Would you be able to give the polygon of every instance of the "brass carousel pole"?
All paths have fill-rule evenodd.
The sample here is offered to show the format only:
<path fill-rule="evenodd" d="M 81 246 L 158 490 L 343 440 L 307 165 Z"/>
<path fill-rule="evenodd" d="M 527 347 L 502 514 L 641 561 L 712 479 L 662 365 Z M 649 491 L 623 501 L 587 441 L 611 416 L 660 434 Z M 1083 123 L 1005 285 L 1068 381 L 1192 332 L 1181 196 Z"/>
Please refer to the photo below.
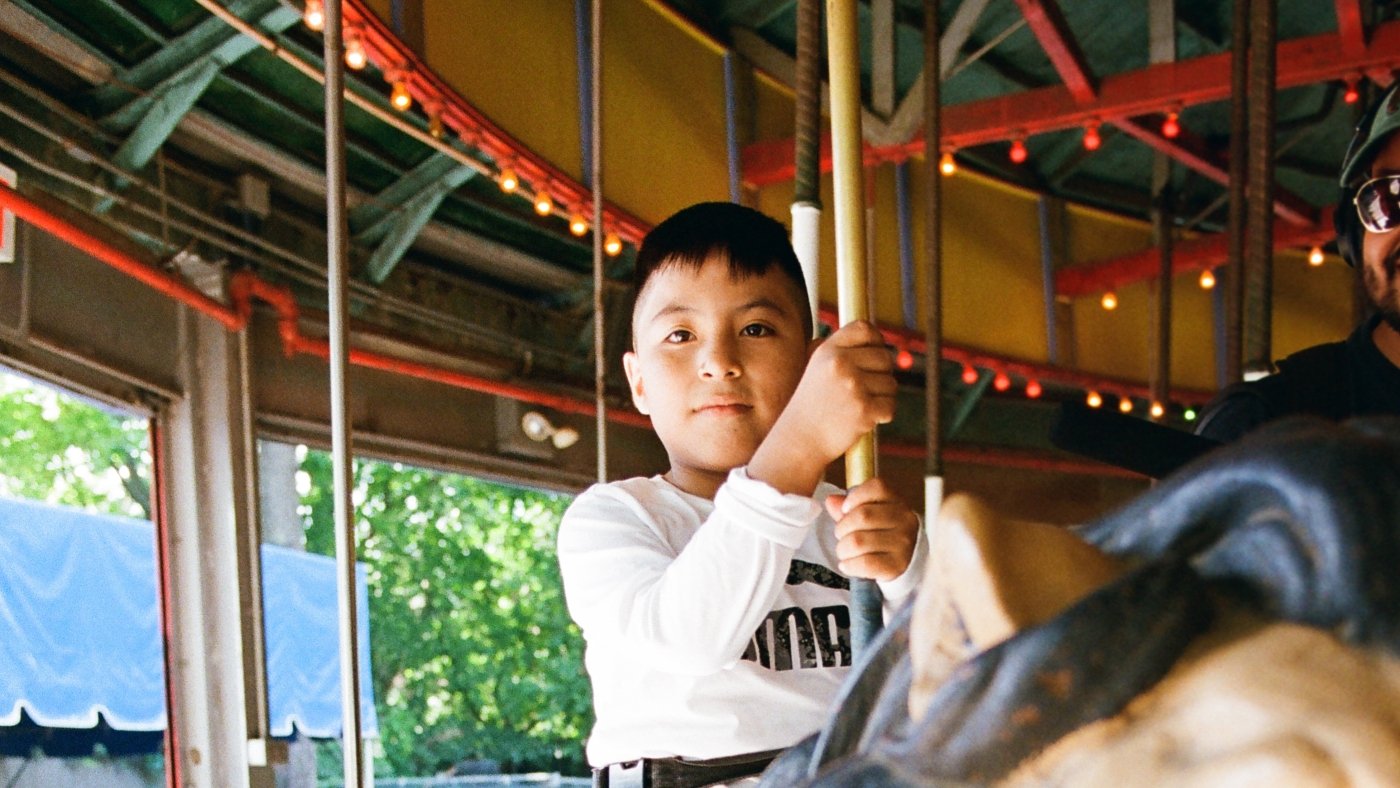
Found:
<path fill-rule="evenodd" d="M 854 321 L 868 319 L 866 240 L 863 201 L 860 72 L 856 0 L 828 0 L 827 15 L 835 218 L 836 260 L 838 287 L 838 322 L 842 326 Z M 852 579 L 852 653 L 860 655 L 882 626 L 881 592 L 873 580 Z M 874 476 L 874 434 L 868 433 L 860 438 L 846 453 L 846 485 L 853 488 Z"/>

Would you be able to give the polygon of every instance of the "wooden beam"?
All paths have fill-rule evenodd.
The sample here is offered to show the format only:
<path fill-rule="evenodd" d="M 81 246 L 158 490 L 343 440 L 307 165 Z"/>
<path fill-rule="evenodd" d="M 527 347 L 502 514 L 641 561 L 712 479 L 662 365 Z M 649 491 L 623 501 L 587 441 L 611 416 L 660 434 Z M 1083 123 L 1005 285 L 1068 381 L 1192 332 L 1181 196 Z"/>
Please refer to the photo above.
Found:
<path fill-rule="evenodd" d="M 1103 78 L 1095 101 L 1079 104 L 1065 85 L 1050 86 L 947 107 L 943 111 L 943 146 L 961 148 L 1007 140 L 1016 130 L 1031 135 L 1084 125 L 1091 121 L 1108 121 L 1161 112 L 1166 108 L 1222 101 L 1229 96 L 1229 52 L 1157 65 Z M 1377 26 L 1363 55 L 1347 58 L 1339 35 L 1331 33 L 1281 42 L 1278 47 L 1277 87 L 1281 89 L 1343 78 L 1347 74 L 1400 67 L 1400 20 Z M 786 139 L 757 142 L 744 148 L 744 183 L 757 187 L 792 179 L 793 142 Z M 924 153 L 922 138 L 898 145 L 866 146 L 865 162 L 897 161 Z M 824 139 L 822 167 L 830 169 L 829 146 Z"/>
<path fill-rule="evenodd" d="M 1093 77 L 1088 68 L 1083 55 L 1055 0 L 1015 0 L 1040 44 L 1074 99 L 1080 103 L 1092 102 L 1097 97 Z"/>

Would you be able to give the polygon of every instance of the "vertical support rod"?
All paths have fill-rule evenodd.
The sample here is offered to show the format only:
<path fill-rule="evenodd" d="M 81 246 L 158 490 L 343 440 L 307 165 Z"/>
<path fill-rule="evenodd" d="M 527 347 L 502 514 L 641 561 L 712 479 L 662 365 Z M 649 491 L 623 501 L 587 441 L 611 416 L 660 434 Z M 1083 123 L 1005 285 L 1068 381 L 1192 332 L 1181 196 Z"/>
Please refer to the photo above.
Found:
<path fill-rule="evenodd" d="M 917 304 L 918 292 L 916 287 L 913 255 L 912 222 L 909 188 L 910 175 L 908 160 L 895 163 L 896 206 L 903 321 L 906 328 L 915 329 L 917 320 Z"/>
<path fill-rule="evenodd" d="M 602 70 L 602 0 L 591 0 L 591 66 L 590 70 L 592 106 L 591 111 L 591 187 L 593 195 L 593 283 L 596 432 L 596 459 L 598 482 L 603 483 L 608 479 L 607 458 L 606 359 L 606 326 L 604 304 L 605 271 L 603 210 L 602 141 Z"/>
<path fill-rule="evenodd" d="M 835 210 L 839 323 L 843 326 L 853 321 L 868 319 L 866 245 L 863 203 L 860 73 L 856 0 L 828 0 L 827 19 L 831 97 L 833 173 Z M 881 593 L 874 581 L 852 579 L 852 645 L 854 654 L 861 654 L 881 628 Z M 846 485 L 853 488 L 874 476 L 874 435 L 869 433 L 860 438 L 846 453 Z"/>
<path fill-rule="evenodd" d="M 727 50 L 723 58 L 723 73 L 725 96 L 725 123 L 728 179 L 730 201 L 737 204 L 741 202 L 740 163 L 740 149 L 738 137 L 738 111 L 735 66 L 736 54 L 731 50 Z"/>
<path fill-rule="evenodd" d="M 592 170 L 592 98 L 591 55 L 589 16 L 589 8 L 590 0 L 574 0 L 575 25 L 576 65 L 578 86 L 580 146 L 581 150 L 581 165 L 580 170 L 584 177 L 590 177 Z"/>
<path fill-rule="evenodd" d="M 1211 292 L 1211 296 L 1213 319 L 1213 334 L 1216 348 L 1215 363 L 1216 388 L 1224 388 L 1232 382 L 1227 355 L 1226 354 L 1229 343 L 1227 336 L 1228 329 L 1227 324 L 1228 320 L 1225 288 L 1219 284 Z"/>
<path fill-rule="evenodd" d="M 1164 406 L 1168 402 L 1170 387 L 1172 290 L 1172 235 L 1174 223 L 1172 203 L 1173 160 L 1163 153 L 1157 151 L 1154 155 L 1152 186 L 1152 212 L 1154 242 L 1159 251 L 1159 269 L 1155 284 L 1153 346 L 1151 350 L 1153 365 L 1150 376 L 1151 402 Z M 1155 64 L 1172 62 L 1177 59 L 1175 0 L 1149 0 L 1149 62 Z"/>
<path fill-rule="evenodd" d="M 1243 370 L 1245 374 L 1268 372 L 1271 368 L 1271 295 L 1273 252 L 1272 236 L 1273 216 L 1274 133 L 1276 0 L 1253 0 L 1250 13 L 1248 82 L 1249 120 L 1250 125 L 1246 188 L 1248 196 L 1245 241 L 1243 347 Z"/>
<path fill-rule="evenodd" d="M 821 210 L 819 177 L 820 107 L 820 0 L 798 0 L 796 40 L 795 135 L 795 174 L 793 202 L 791 206 L 793 246 L 802 267 L 807 290 L 815 337 L 818 324 L 820 225 Z"/>
<path fill-rule="evenodd" d="M 926 400 L 925 523 L 931 523 L 941 507 L 943 493 L 944 473 L 942 450 L 943 438 L 941 357 L 942 353 L 942 235 L 941 228 L 942 176 L 938 165 L 941 131 L 941 31 L 938 0 L 925 0 L 923 37 L 924 111 L 925 152 L 924 159 L 925 203 L 925 331 L 927 344 L 926 367 Z"/>
<path fill-rule="evenodd" d="M 1172 291 L 1173 219 L 1170 203 L 1171 188 L 1167 184 L 1159 194 L 1154 212 L 1154 232 L 1159 253 L 1159 269 L 1157 281 L 1156 318 L 1154 365 L 1151 396 L 1154 402 L 1165 406 L 1169 399 L 1170 384 Z M 1170 170 L 1170 162 L 1165 162 L 1167 169 Z"/>
<path fill-rule="evenodd" d="M 1247 86 L 1248 82 L 1250 0 L 1234 0 L 1232 20 L 1231 93 L 1230 119 L 1228 228 L 1229 264 L 1222 269 L 1225 292 L 1223 297 L 1226 320 L 1224 353 L 1226 385 L 1241 380 L 1244 264 L 1246 217 L 1245 179 L 1248 138 Z"/>
<path fill-rule="evenodd" d="M 1061 364 L 1055 289 L 1054 285 L 1056 261 L 1050 223 L 1050 195 L 1041 195 L 1037 202 L 1042 278 L 1042 287 L 1043 303 L 1045 312 L 1048 359 L 1052 364 Z"/>
<path fill-rule="evenodd" d="M 176 687 L 177 663 L 174 616 L 175 592 L 171 568 L 171 544 L 174 536 L 171 532 L 166 484 L 166 451 L 165 438 L 158 419 L 153 418 L 148 421 L 148 437 L 151 454 L 152 477 L 150 510 L 154 524 L 160 605 L 159 609 L 162 638 L 162 653 L 164 673 L 163 689 L 166 708 L 166 726 L 163 737 L 165 752 L 165 788 L 181 788 L 186 785 L 183 772 L 184 755 L 179 734 L 183 709 Z"/>
<path fill-rule="evenodd" d="M 334 487 L 334 514 L 341 687 L 343 767 L 344 785 L 357 788 L 364 785 L 359 697 L 358 630 L 356 599 L 355 545 L 351 495 L 353 484 L 350 428 L 346 408 L 348 358 L 347 325 L 348 262 L 343 112 L 343 53 L 342 0 L 327 0 L 325 6 L 324 59 L 326 71 L 324 87 L 326 155 L 328 289 L 328 317 L 331 423 Z"/>

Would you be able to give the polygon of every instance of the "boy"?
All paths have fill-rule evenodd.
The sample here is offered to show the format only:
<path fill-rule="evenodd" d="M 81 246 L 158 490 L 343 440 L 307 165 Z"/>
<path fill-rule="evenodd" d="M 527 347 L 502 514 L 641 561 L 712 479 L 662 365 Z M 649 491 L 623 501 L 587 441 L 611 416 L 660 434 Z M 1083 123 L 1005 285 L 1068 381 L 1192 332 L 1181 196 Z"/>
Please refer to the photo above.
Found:
<path fill-rule="evenodd" d="M 916 515 L 876 479 L 844 494 L 821 481 L 826 467 L 862 435 L 892 418 L 896 388 L 889 351 L 870 323 L 851 323 L 820 343 L 814 340 L 803 275 L 781 224 L 757 212 L 725 202 L 688 207 L 654 228 L 638 251 L 632 349 L 623 359 L 634 402 L 651 420 L 668 454 L 671 469 L 659 476 L 595 485 L 580 496 L 564 516 L 559 535 L 559 558 L 569 610 L 585 636 L 597 721 L 587 747 L 597 783 L 699 785 L 761 771 L 769 757 L 815 731 L 851 664 L 847 576 L 877 578 L 891 610 L 911 594 L 925 551 Z"/>

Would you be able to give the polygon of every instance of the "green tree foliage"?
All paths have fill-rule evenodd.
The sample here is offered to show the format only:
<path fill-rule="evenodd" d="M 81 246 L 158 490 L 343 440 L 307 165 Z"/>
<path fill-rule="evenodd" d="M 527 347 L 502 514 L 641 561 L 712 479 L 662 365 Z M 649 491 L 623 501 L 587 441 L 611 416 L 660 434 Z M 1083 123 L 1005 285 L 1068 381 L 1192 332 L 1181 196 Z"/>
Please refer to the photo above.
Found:
<path fill-rule="evenodd" d="M 0 370 L 0 495 L 65 505 L 90 511 L 149 519 L 149 434 L 146 420 L 115 413 Z"/>
<path fill-rule="evenodd" d="M 589 684 L 582 668 L 582 638 L 565 609 L 555 552 L 555 534 L 567 497 L 391 463 L 365 461 L 356 464 L 354 488 L 359 559 L 368 565 L 372 662 L 384 756 L 389 772 L 400 775 L 430 775 L 465 759 L 494 759 L 507 770 L 587 773 L 581 744 L 592 723 Z M 302 500 L 309 551 L 334 554 L 331 458 L 322 452 L 307 452 L 301 466 L 312 482 Z"/>

